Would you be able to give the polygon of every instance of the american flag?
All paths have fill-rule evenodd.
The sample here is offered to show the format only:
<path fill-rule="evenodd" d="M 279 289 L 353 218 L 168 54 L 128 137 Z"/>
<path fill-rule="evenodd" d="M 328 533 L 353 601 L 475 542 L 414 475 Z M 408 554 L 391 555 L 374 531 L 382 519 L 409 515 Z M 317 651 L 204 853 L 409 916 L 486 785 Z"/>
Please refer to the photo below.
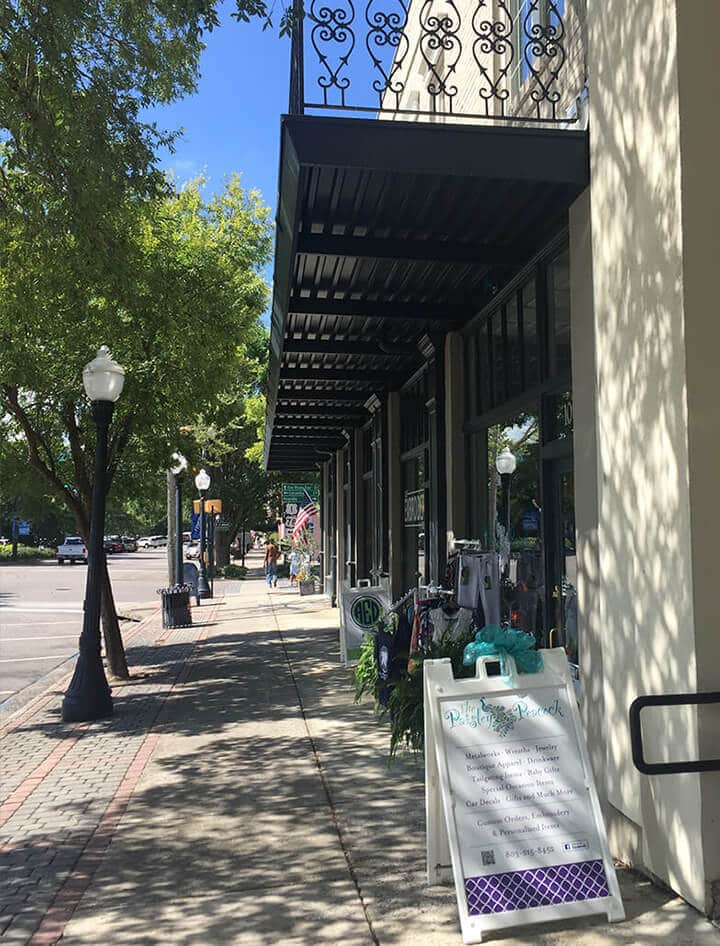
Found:
<path fill-rule="evenodd" d="M 319 513 L 319 508 L 317 503 L 306 494 L 307 503 L 299 510 L 291 535 L 294 540 L 307 526 L 310 519 Z"/>

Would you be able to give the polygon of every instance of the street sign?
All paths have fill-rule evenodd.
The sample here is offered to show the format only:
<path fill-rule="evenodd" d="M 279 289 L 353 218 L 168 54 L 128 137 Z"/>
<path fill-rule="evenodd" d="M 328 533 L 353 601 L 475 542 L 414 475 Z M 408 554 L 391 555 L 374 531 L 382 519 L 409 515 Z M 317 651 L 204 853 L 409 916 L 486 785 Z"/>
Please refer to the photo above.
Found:
<path fill-rule="evenodd" d="M 527 533 L 536 533 L 539 531 L 540 519 L 539 512 L 534 509 L 523 512 L 521 519 L 522 530 Z"/>
<path fill-rule="evenodd" d="M 20 520 L 18 523 L 18 536 L 29 536 L 31 533 L 31 522 L 24 520 Z"/>
<path fill-rule="evenodd" d="M 420 490 L 406 491 L 403 498 L 403 521 L 405 526 L 414 526 L 423 527 L 425 520 L 425 489 Z"/>
<path fill-rule="evenodd" d="M 319 485 L 316 483 L 282 483 L 282 503 L 295 503 L 301 506 L 313 501 L 317 502 L 319 498 Z"/>
<path fill-rule="evenodd" d="M 450 659 L 424 661 L 425 735 L 428 882 L 435 885 L 443 879 L 442 866 L 451 862 L 464 943 L 479 943 L 486 931 L 589 914 L 606 914 L 611 922 L 625 918 L 565 652 L 560 648 L 542 651 L 543 671 L 519 676 L 510 657 L 511 677 L 487 676 L 487 663 L 497 663 L 497 658 L 480 658 L 474 679 L 454 679 Z"/>
<path fill-rule="evenodd" d="M 287 535 L 291 534 L 294 527 L 297 515 L 302 508 L 313 502 L 318 503 L 319 499 L 319 486 L 315 483 L 282 483 L 283 521 Z M 312 521 L 307 526 L 312 532 Z"/>
<path fill-rule="evenodd" d="M 218 499 L 205 499 L 205 514 L 217 514 L 222 513 L 222 500 Z M 193 501 L 193 509 L 195 513 L 200 514 L 201 501 L 197 499 Z"/>

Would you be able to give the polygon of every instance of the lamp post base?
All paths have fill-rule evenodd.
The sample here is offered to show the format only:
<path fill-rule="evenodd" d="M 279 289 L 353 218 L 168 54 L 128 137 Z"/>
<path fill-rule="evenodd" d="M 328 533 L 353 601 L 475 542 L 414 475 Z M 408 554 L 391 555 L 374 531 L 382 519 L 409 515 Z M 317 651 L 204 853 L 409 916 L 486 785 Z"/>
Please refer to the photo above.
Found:
<path fill-rule="evenodd" d="M 113 715 L 113 706 L 110 688 L 107 682 L 100 656 L 90 657 L 81 653 L 78 659 L 73 677 L 62 703 L 62 718 L 64 722 L 82 722 L 106 718 Z"/>
<path fill-rule="evenodd" d="M 198 578 L 197 593 L 197 597 L 200 599 L 208 599 L 213 597 L 213 593 L 206 576 L 201 572 Z"/>

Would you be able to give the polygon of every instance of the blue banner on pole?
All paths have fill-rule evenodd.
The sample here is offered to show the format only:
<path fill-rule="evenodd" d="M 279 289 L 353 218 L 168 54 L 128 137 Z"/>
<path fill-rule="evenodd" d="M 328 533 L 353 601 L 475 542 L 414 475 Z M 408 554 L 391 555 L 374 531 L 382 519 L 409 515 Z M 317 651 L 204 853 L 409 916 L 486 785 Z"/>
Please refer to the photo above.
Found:
<path fill-rule="evenodd" d="M 193 512 L 191 516 L 191 539 L 199 541 L 200 537 L 200 514 Z"/>
<path fill-rule="evenodd" d="M 24 520 L 20 520 L 18 524 L 18 535 L 23 536 L 27 536 L 31 534 L 31 522 Z"/>

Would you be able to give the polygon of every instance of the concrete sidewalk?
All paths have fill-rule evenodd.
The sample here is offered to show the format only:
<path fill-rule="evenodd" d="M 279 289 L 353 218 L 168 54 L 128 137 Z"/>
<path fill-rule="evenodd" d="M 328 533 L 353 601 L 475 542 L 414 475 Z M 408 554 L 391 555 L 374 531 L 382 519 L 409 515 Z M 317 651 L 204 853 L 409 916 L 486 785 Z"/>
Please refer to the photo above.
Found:
<path fill-rule="evenodd" d="M 424 797 L 422 764 L 406 756 L 387 767 L 387 732 L 375 722 L 370 706 L 355 706 L 349 672 L 340 666 L 336 614 L 320 597 L 302 598 L 285 587 L 268 592 L 261 578 L 226 585 L 226 596 L 195 610 L 193 628 L 162 632 L 156 616 L 137 629 L 127 648 L 135 679 L 114 689 L 116 716 L 110 721 L 70 726 L 58 721 L 60 689 L 24 710 L 0 729 L 3 772 L 0 811 L 0 944 L 53 944 L 61 938 L 64 946 L 118 946 L 122 944 L 336 946 L 457 946 L 461 943 L 453 889 L 427 888 L 424 878 Z M 629 920 L 611 927 L 595 921 L 528 929 L 513 937 L 487 937 L 497 942 L 551 946 L 638 944 L 649 946 L 720 946 L 720 932 L 679 900 L 626 871 L 620 877 Z"/>

